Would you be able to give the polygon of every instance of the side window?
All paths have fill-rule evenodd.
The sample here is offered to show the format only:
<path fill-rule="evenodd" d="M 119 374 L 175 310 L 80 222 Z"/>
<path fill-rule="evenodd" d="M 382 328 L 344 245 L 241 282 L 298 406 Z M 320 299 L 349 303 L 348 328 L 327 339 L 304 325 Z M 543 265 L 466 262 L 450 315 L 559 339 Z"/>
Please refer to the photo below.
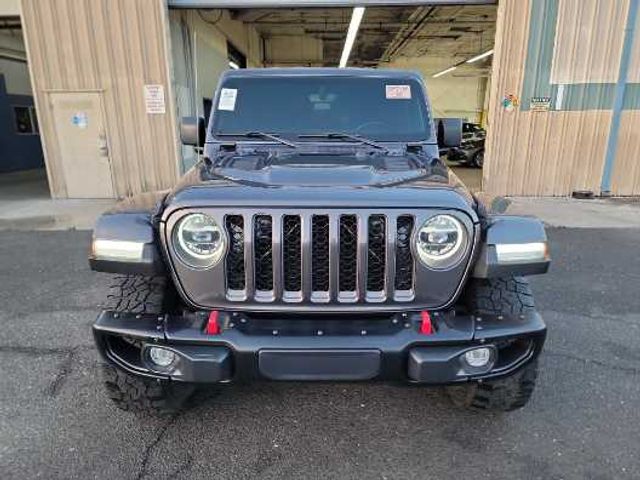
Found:
<path fill-rule="evenodd" d="M 15 133 L 22 135 L 35 135 L 39 134 L 39 128 L 35 111 L 34 106 L 14 106 L 12 107 L 13 111 Z"/>

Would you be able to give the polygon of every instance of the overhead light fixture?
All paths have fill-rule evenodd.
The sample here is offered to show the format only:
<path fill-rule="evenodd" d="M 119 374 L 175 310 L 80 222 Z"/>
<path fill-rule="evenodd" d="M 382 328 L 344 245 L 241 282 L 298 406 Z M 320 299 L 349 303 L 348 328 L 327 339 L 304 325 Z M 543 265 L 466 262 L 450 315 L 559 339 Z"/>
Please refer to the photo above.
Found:
<path fill-rule="evenodd" d="M 238 64 L 232 61 L 229 61 L 228 64 L 230 68 L 234 69 L 238 69 L 241 67 Z"/>
<path fill-rule="evenodd" d="M 433 75 L 432 78 L 437 78 L 448 73 L 453 71 L 457 69 L 457 66 L 453 66 L 448 68 Z"/>
<path fill-rule="evenodd" d="M 459 66 L 465 63 L 473 63 L 477 61 L 487 57 L 493 54 L 494 50 L 493 49 L 488 51 L 471 58 L 465 61 L 462 61 L 452 66 L 433 75 L 432 78 L 437 78 L 453 71 Z"/>
<path fill-rule="evenodd" d="M 365 11 L 365 7 L 355 7 L 353 10 L 351 20 L 348 29 L 347 35 L 343 49 L 339 65 L 340 69 L 346 67 L 359 27 Z"/>
<path fill-rule="evenodd" d="M 487 57 L 493 54 L 494 50 L 492 49 L 488 51 L 478 55 L 474 57 L 467 60 L 466 59 L 466 63 L 473 63 L 477 61 Z"/>

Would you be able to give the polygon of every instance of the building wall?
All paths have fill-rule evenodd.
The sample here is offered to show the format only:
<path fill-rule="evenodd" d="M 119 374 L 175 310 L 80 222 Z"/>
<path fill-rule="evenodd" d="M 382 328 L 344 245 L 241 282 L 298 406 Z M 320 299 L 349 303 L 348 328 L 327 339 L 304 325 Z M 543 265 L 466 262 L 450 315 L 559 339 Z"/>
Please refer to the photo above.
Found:
<path fill-rule="evenodd" d="M 270 67 L 307 66 L 323 66 L 323 40 L 303 35 L 275 35 L 265 38 L 265 57 L 264 62 L 265 66 Z"/>
<path fill-rule="evenodd" d="M 384 67 L 417 70 L 422 74 L 425 80 L 435 117 L 447 117 L 464 118 L 472 122 L 480 122 L 482 118 L 482 112 L 484 107 L 485 97 L 486 78 L 477 73 L 471 73 L 466 76 L 451 74 L 436 78 L 431 77 L 436 72 L 440 71 L 452 65 L 451 57 L 401 57 Z"/>
<path fill-rule="evenodd" d="M 566 196 L 577 190 L 590 190 L 599 195 L 610 133 L 615 85 L 618 75 L 629 0 L 501 0 L 498 9 L 498 20 L 489 109 L 489 129 L 486 158 L 483 173 L 483 189 L 493 194 L 539 196 Z M 637 154 L 640 150 L 640 136 L 637 132 L 640 91 L 637 81 L 640 52 L 637 34 L 633 51 L 623 112 L 611 194 L 640 195 L 640 170 Z M 534 111 L 531 104 L 532 97 L 548 97 L 551 103 L 549 111 Z M 505 108 L 503 101 L 506 95 L 515 95 L 520 103 L 512 109 Z"/>
<path fill-rule="evenodd" d="M 166 6 L 164 0 L 88 0 L 82 1 L 34 0 L 22 0 L 22 20 L 42 137 L 50 189 L 53 197 L 64 198 L 67 194 L 48 96 L 52 92 L 93 91 L 102 93 L 113 181 L 116 194 L 121 197 L 145 191 L 167 188 L 174 184 L 178 175 L 178 157 L 177 128 L 169 75 L 168 26 Z M 165 88 L 166 114 L 147 114 L 144 100 L 144 88 L 145 84 L 159 84 Z"/>
<path fill-rule="evenodd" d="M 261 66 L 262 57 L 260 37 L 254 28 L 231 19 L 227 11 L 217 10 L 205 13 L 194 10 L 169 10 L 169 18 L 171 37 L 172 73 L 176 99 L 177 118 L 188 116 L 204 116 L 204 99 L 211 100 L 221 74 L 229 69 L 227 41 L 246 56 L 248 67 Z M 184 172 L 198 160 L 194 148 L 181 146 L 180 170 Z"/>
<path fill-rule="evenodd" d="M 52 91 L 100 91 L 103 96 L 114 184 L 118 197 L 172 186 L 181 168 L 185 168 L 177 138 L 177 116 L 200 113 L 201 100 L 213 91 L 225 63 L 227 38 L 246 55 L 250 66 L 263 65 L 261 38 L 255 31 L 223 13 L 218 20 L 214 12 L 205 13 L 203 18 L 196 12 L 167 12 L 165 0 L 22 0 L 22 18 L 50 185 L 54 197 L 67 197 L 48 96 Z M 573 190 L 587 189 L 599 193 L 609 137 L 624 31 L 630 0 L 501 0 L 498 5 L 498 22 L 489 101 L 487 152 L 483 177 L 485 191 L 502 195 L 570 195 Z M 613 173 L 612 194 L 640 195 L 640 135 L 637 128 L 640 112 L 640 31 L 634 40 Z M 427 76 L 440 67 L 409 59 L 405 60 L 425 73 L 436 116 L 461 116 L 478 122 L 484 106 L 482 78 L 446 76 L 436 80 Z M 166 114 L 149 115 L 145 110 L 143 91 L 144 84 L 159 84 L 165 86 Z M 532 97 L 549 97 L 551 107 L 547 112 L 531 109 Z M 512 109 L 506 109 L 502 99 L 513 94 L 520 102 Z"/>
<path fill-rule="evenodd" d="M 26 57 L 26 51 L 21 30 L 13 31 L 0 31 L 0 54 L 5 54 L 7 58 L 0 58 L 0 72 L 5 76 L 6 90 L 9 94 L 22 95 L 32 95 L 31 85 Z"/>
<path fill-rule="evenodd" d="M 7 58 L 0 58 L 0 144 L 1 148 L 0 163 L 0 172 L 7 172 L 40 168 L 43 168 L 43 158 L 39 134 L 35 131 L 28 134 L 18 132 L 15 116 L 14 107 L 33 107 L 33 99 L 24 43 L 21 30 L 0 32 L 0 53 L 5 54 Z"/>
<path fill-rule="evenodd" d="M 20 16 L 20 11 L 19 0 L 0 0 L 0 17 L 5 16 Z"/>
<path fill-rule="evenodd" d="M 35 132 L 27 134 L 18 132 L 15 118 L 14 107 L 33 107 L 33 99 L 31 95 L 24 95 L 7 92 L 4 74 L 0 72 L 0 144 L 1 148 L 0 161 L 0 173 L 41 168 L 43 167 L 43 161 L 39 135 Z"/>

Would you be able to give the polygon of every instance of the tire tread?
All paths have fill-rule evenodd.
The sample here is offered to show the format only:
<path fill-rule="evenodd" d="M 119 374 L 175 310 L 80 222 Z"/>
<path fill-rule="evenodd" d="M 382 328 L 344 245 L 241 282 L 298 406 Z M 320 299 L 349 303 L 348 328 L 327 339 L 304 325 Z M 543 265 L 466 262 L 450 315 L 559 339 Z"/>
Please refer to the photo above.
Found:
<path fill-rule="evenodd" d="M 447 392 L 455 405 L 476 410 L 512 411 L 521 408 L 527 404 L 534 390 L 538 372 L 538 363 L 536 359 L 523 367 L 509 377 L 470 384 L 448 387 Z M 527 280 L 521 277 L 503 277 L 491 279 L 474 279 L 467 287 L 465 302 L 468 309 L 475 315 L 519 315 L 533 311 L 535 306 L 531 289 Z"/>

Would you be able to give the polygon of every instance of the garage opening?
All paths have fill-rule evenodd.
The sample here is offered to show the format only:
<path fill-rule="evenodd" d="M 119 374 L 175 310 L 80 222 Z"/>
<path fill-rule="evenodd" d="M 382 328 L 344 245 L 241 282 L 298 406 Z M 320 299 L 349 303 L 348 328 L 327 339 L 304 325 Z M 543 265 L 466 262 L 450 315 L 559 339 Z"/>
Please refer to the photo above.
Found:
<path fill-rule="evenodd" d="M 50 197 L 40 139 L 40 130 L 34 102 L 20 18 L 13 16 L 0 17 L 0 204 L 6 201 L 45 198 Z"/>
<path fill-rule="evenodd" d="M 221 73 L 230 68 L 294 67 L 335 67 L 339 66 L 406 69 L 419 71 L 425 79 L 435 118 L 462 118 L 464 122 L 463 144 L 460 149 L 441 150 L 441 154 L 464 183 L 474 191 L 481 190 L 487 118 L 491 66 L 496 24 L 496 5 L 491 2 L 459 2 L 465 5 L 444 5 L 433 2 L 425 5 L 399 6 L 276 8 L 199 9 L 179 7 L 196 3 L 214 5 L 216 2 L 184 2 L 173 0 L 169 14 L 174 77 L 178 116 L 209 116 L 211 99 Z M 182 171 L 191 167 L 197 160 L 194 149 L 184 147 L 182 153 Z"/>

